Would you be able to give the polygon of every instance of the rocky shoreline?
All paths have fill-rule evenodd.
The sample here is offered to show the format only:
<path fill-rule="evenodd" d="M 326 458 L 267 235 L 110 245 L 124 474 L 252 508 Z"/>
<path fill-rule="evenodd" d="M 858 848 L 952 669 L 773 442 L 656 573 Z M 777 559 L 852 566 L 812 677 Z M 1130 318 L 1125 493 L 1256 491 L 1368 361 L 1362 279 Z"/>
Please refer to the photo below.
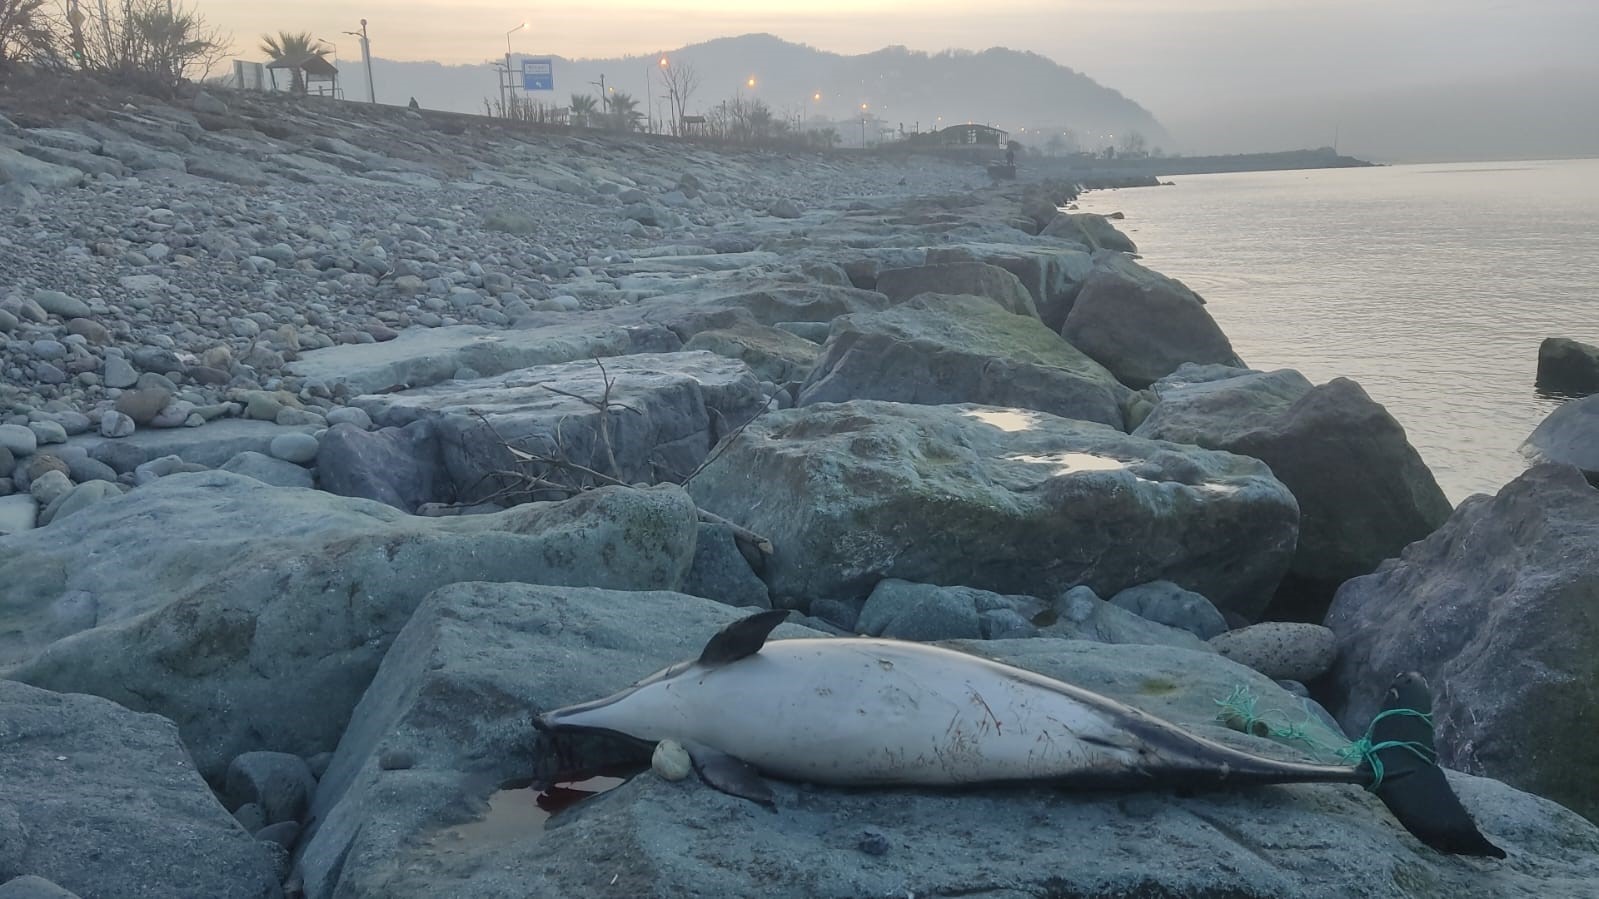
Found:
<path fill-rule="evenodd" d="M 1583 735 L 1599 705 L 1591 663 L 1599 497 L 1574 469 L 1541 464 L 1499 494 L 1451 508 L 1399 424 L 1355 383 L 1248 369 L 1192 290 L 1137 263 L 1135 245 L 1102 217 L 1062 211 L 1071 183 L 991 183 L 982 169 L 942 161 L 740 151 L 580 132 L 538 133 L 475 118 L 203 92 L 178 101 L 79 102 L 72 116 L 9 109 L 0 124 L 0 875 L 0 897 L 53 883 L 77 896 L 885 895 L 1588 896 L 1599 871 L 1598 789 Z M 1238 733 L 1217 723 L 1217 703 L 1241 686 L 1333 747 L 1359 736 L 1394 671 L 1416 667 L 1434 683 L 1440 750 L 1463 801 L 1510 859 L 1492 864 L 1437 855 L 1406 835 L 1360 790 L 1320 784 L 1191 797 L 1070 795 L 1036 790 L 853 791 L 782 785 L 776 814 L 649 773 L 534 825 L 459 835 L 532 767 L 532 714 L 613 691 L 698 647 L 744 607 L 793 609 L 777 636 L 861 633 L 951 645 L 1074 682 L 1256 752 L 1303 758 L 1304 744 Z"/>

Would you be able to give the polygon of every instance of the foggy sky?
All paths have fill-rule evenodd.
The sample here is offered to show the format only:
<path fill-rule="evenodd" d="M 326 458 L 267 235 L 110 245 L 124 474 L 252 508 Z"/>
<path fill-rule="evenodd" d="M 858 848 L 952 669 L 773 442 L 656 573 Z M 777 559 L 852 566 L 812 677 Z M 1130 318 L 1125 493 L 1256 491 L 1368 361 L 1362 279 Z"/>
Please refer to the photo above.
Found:
<path fill-rule="evenodd" d="M 356 29 L 363 14 L 369 19 L 374 54 L 393 59 L 481 62 L 505 52 L 507 30 L 526 20 L 532 27 L 511 37 L 515 52 L 591 57 L 654 52 L 716 37 L 761 31 L 835 52 L 860 53 L 899 43 L 920 50 L 1001 46 L 1039 52 L 1126 94 L 1163 118 L 1190 119 L 1248 103 L 1335 94 L 1354 96 L 1400 87 L 1466 84 L 1553 67 L 1593 67 L 1592 43 L 1599 34 L 1599 0 L 1008 0 L 618 0 L 614 2 L 495 2 L 491 0 L 197 0 L 208 21 L 232 32 L 244 58 L 258 59 L 259 34 L 270 29 L 309 30 L 336 43 L 342 60 L 359 58 L 357 40 L 338 32 Z"/>

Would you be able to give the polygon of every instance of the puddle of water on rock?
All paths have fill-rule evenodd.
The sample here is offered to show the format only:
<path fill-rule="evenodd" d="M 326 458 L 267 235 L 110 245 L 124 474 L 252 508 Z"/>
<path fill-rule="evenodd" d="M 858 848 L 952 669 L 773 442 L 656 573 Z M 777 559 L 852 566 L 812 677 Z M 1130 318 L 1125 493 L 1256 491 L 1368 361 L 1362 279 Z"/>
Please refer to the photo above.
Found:
<path fill-rule="evenodd" d="M 971 410 L 964 413 L 969 416 L 1006 432 L 1020 432 L 1032 429 L 1035 418 L 1033 414 L 1025 411 L 1017 410 L 1009 410 L 992 409 L 988 410 Z"/>
<path fill-rule="evenodd" d="M 490 796 L 488 812 L 480 819 L 438 832 L 432 839 L 435 846 L 476 847 L 507 844 L 536 842 L 553 815 L 584 800 L 622 785 L 626 779 L 615 777 L 597 777 L 575 783 L 556 785 L 543 792 L 537 792 L 527 787 L 505 787 Z"/>
<path fill-rule="evenodd" d="M 1112 471 L 1126 468 L 1128 463 L 1112 458 L 1083 453 L 1061 453 L 1044 455 L 1019 455 L 1008 457 L 1013 461 L 1054 466 L 1055 470 L 1052 474 L 1058 475 L 1089 471 Z"/>

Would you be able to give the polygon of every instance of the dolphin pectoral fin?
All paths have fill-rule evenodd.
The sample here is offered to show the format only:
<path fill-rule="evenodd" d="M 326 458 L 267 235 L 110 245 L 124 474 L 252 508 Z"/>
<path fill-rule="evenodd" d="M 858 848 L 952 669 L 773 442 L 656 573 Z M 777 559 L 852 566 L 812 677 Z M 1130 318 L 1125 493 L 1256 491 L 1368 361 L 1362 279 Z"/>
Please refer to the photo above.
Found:
<path fill-rule="evenodd" d="M 755 654 L 762 648 L 772 630 L 788 617 L 788 610 L 771 610 L 752 615 L 729 624 L 710 639 L 698 660 L 698 664 L 705 667 L 714 667 L 731 663 Z"/>
<path fill-rule="evenodd" d="M 702 744 L 684 742 L 684 747 L 689 753 L 694 769 L 708 785 L 721 792 L 761 804 L 775 809 L 775 799 L 770 788 L 755 768 L 742 760 Z"/>

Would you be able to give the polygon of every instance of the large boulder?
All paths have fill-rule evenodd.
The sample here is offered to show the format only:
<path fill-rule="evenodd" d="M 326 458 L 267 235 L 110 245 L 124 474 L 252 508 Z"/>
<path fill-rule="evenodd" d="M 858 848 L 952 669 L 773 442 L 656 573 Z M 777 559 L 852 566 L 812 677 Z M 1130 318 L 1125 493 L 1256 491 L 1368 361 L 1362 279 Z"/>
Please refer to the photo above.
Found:
<path fill-rule="evenodd" d="M 303 490 L 283 490 L 237 474 L 210 472 L 173 475 L 38 530 L 0 539 L 0 578 L 7 602 L 0 610 L 0 674 L 46 688 L 100 695 L 138 710 L 157 712 L 175 720 L 204 774 L 219 778 L 229 760 L 246 751 L 267 749 L 309 756 L 332 748 L 389 644 L 422 597 L 437 586 L 467 579 L 648 589 L 679 587 L 694 555 L 697 511 L 681 489 L 607 488 L 565 502 L 522 506 L 499 514 L 439 519 L 414 518 L 382 504 Z"/>
<path fill-rule="evenodd" d="M 924 295 L 883 312 L 846 316 L 835 321 L 821 358 L 800 391 L 799 404 L 869 399 L 933 405 L 965 402 L 1028 409 L 1124 428 L 1124 409 L 1133 394 L 1100 365 L 1071 346 L 1036 319 L 1012 314 L 991 301 L 977 296 Z"/>
<path fill-rule="evenodd" d="M 1042 236 L 1060 238 L 1077 242 L 1093 250 L 1106 250 L 1134 254 L 1138 252 L 1136 244 L 1101 215 L 1090 213 L 1077 213 L 1061 212 L 1054 217 L 1042 232 Z"/>
<path fill-rule="evenodd" d="M 1028 290 L 1014 274 L 1000 267 L 979 262 L 956 262 L 882 271 L 878 276 L 876 289 L 897 304 L 927 293 L 957 294 L 985 297 L 1011 313 L 1038 319 L 1038 311 Z"/>
<path fill-rule="evenodd" d="M 422 420 L 404 426 L 368 431 L 354 424 L 344 423 L 333 425 L 320 439 L 316 461 L 318 478 L 321 488 L 337 495 L 375 500 L 411 513 L 427 502 L 455 500 L 432 421 Z"/>
<path fill-rule="evenodd" d="M 686 351 L 703 350 L 744 362 L 760 380 L 781 384 L 804 380 L 815 365 L 820 349 L 815 343 L 784 330 L 759 324 L 751 320 L 697 333 L 684 344 Z"/>
<path fill-rule="evenodd" d="M 1593 483 L 1599 484 L 1599 396 L 1590 396 L 1567 402 L 1548 415 L 1527 439 L 1522 448 L 1523 452 L 1536 461 L 1571 465 L 1583 471 Z"/>
<path fill-rule="evenodd" d="M 78 185 L 85 179 L 85 173 L 78 169 L 37 159 L 6 146 L 0 146 L 0 184 L 12 184 L 40 189 L 55 189 Z"/>
<path fill-rule="evenodd" d="M 771 539 L 776 547 L 764 574 L 775 601 L 801 605 L 818 598 L 863 598 L 882 577 L 1050 598 L 1081 583 L 1106 596 L 1151 579 L 1168 579 L 1211 598 L 1220 607 L 1251 617 L 1261 611 L 1287 566 L 1295 541 L 1298 512 L 1292 497 L 1261 462 L 1231 455 L 1130 437 L 1108 427 L 1034 412 L 970 405 L 925 406 L 857 400 L 768 413 L 731 441 L 688 487 L 700 505 Z"/>
<path fill-rule="evenodd" d="M 1297 372 L 1285 371 L 1247 375 L 1165 391 L 1152 413 L 1134 432 L 1137 436 L 1193 444 L 1261 459 L 1294 494 L 1301 511 L 1299 540 L 1291 570 L 1294 582 L 1273 611 L 1274 616 L 1319 622 L 1338 584 L 1372 571 L 1384 560 L 1397 556 L 1406 545 L 1426 537 L 1449 517 L 1451 505 L 1400 424 L 1355 382 L 1341 378 L 1313 388 Z"/>
<path fill-rule="evenodd" d="M 491 378 L 442 384 L 401 393 L 358 397 L 351 402 L 383 426 L 397 427 L 428 421 L 447 477 L 446 492 L 431 499 L 476 502 L 507 489 L 520 497 L 550 498 L 560 493 L 505 477 L 502 472 L 519 471 L 562 484 L 605 482 L 581 471 L 514 457 L 512 449 L 545 459 L 557 459 L 626 483 L 680 481 L 697 467 L 717 441 L 757 415 L 768 404 L 758 381 L 744 363 L 706 352 L 637 355 L 529 368 Z"/>
<path fill-rule="evenodd" d="M 1018 278 L 1032 296 L 1040 318 L 1053 332 L 1060 332 L 1083 285 L 1093 268 L 1093 258 L 1088 252 L 1052 247 L 1019 247 L 1011 248 L 985 247 L 981 261 L 1006 269 Z"/>
<path fill-rule="evenodd" d="M 1588 394 L 1599 393 L 1599 347 L 1566 338 L 1551 337 L 1544 340 L 1539 347 L 1536 385 L 1546 390 L 1576 394 Z"/>
<path fill-rule="evenodd" d="M 661 667 L 696 655 L 713 630 L 739 614 L 716 604 L 673 595 L 467 584 L 439 590 L 425 601 L 382 666 L 319 790 L 313 814 L 321 824 L 297 859 L 307 896 L 485 896 L 568 895 L 853 897 L 982 893 L 994 896 L 1097 896 L 1373 897 L 1394 895 L 1395 884 L 1426 884 L 1441 895 L 1487 899 L 1508 894 L 1583 897 L 1599 871 L 1599 831 L 1567 810 L 1491 781 L 1452 774 L 1452 783 L 1488 835 L 1511 853 L 1502 865 L 1469 865 L 1426 849 L 1399 829 L 1379 802 L 1354 786 L 1310 785 L 1206 793 L 1095 794 L 1023 788 L 849 790 L 774 782 L 775 813 L 715 791 L 694 778 L 672 784 L 651 773 L 548 818 L 529 791 L 515 787 L 532 773 L 530 716 L 550 707 L 604 696 Z M 1080 685 L 1252 752 L 1304 759 L 1296 749 L 1213 726 L 1218 700 L 1245 686 L 1258 698 L 1257 709 L 1299 715 L 1300 703 L 1266 678 L 1216 656 L 1163 647 L 1116 647 L 1056 639 L 951 645 Z M 1340 737 L 1310 720 L 1307 733 L 1325 746 L 1341 743 Z M 786 624 L 773 637 L 813 636 Z"/>
<path fill-rule="evenodd" d="M 814 284 L 798 285 L 753 285 L 685 297 L 671 296 L 640 304 L 639 308 L 645 320 L 663 325 L 686 340 L 707 327 L 724 327 L 730 318 L 715 316 L 732 312 L 745 312 L 757 323 L 773 327 L 780 322 L 829 322 L 841 315 L 881 310 L 891 305 L 889 299 L 879 292 L 846 287 Z"/>
<path fill-rule="evenodd" d="M 1188 362 L 1237 365 L 1237 357 L 1226 336 L 1204 308 L 1204 301 L 1181 283 L 1154 272 L 1120 256 L 1102 257 L 1079 293 L 1061 332 L 1071 343 L 1112 371 L 1124 384 L 1142 389 Z"/>
<path fill-rule="evenodd" d="M 1443 527 L 1373 574 L 1350 581 L 1340 589 L 1325 623 L 1338 635 L 1339 657 L 1333 673 L 1335 693 L 1343 700 L 1337 714 L 1347 724 L 1362 721 L 1379 707 L 1387 680 L 1395 671 L 1416 669 L 1428 678 L 1435 694 L 1434 717 L 1441 759 L 1449 766 L 1491 776 L 1559 802 L 1599 821 L 1599 756 L 1592 747 L 1599 716 L 1599 534 L 1599 493 L 1573 468 L 1545 464 L 1533 468 L 1492 496 L 1478 495 L 1465 500 Z"/>
<path fill-rule="evenodd" d="M 199 775 L 172 722 L 156 715 L 136 713 L 98 697 L 55 693 L 0 679 L 0 884 L 22 875 L 41 876 L 85 899 L 210 899 L 224 896 L 245 899 L 277 899 L 282 896 L 274 853 L 248 833 L 226 812 Z"/>

